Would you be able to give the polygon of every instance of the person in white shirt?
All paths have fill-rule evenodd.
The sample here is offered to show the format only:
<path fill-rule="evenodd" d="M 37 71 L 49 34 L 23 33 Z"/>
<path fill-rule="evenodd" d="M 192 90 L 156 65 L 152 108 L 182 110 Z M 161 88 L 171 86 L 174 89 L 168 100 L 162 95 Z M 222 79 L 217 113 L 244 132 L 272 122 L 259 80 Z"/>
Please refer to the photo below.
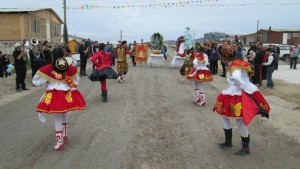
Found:
<path fill-rule="evenodd" d="M 265 63 L 261 63 L 263 64 L 261 65 L 266 67 L 266 76 L 267 82 L 265 90 L 266 89 L 273 89 L 275 87 L 272 79 L 272 75 L 274 71 L 274 56 L 272 52 L 271 54 L 271 48 L 267 48 L 266 51 L 267 54 L 269 55 L 267 61 Z"/>

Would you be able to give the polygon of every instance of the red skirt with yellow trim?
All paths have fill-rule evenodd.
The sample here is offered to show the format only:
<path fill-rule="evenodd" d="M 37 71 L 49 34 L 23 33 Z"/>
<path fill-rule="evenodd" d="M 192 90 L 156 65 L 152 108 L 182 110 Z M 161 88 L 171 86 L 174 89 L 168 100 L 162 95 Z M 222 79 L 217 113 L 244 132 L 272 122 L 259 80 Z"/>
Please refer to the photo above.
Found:
<path fill-rule="evenodd" d="M 37 112 L 41 112 L 49 114 L 54 113 L 67 113 L 68 111 L 77 110 L 82 110 L 85 108 L 86 104 L 84 99 L 81 93 L 77 90 L 72 90 L 74 91 L 68 90 L 69 91 L 55 90 L 49 90 L 44 93 L 44 94 L 36 109 Z"/>
<path fill-rule="evenodd" d="M 192 68 L 186 77 L 187 80 L 202 82 L 211 82 L 213 81 L 213 77 L 210 71 L 208 70 L 198 70 L 194 75 L 195 68 Z"/>
<path fill-rule="evenodd" d="M 216 102 L 214 106 L 214 109 L 218 114 L 223 115 L 229 117 L 241 117 L 243 118 L 246 125 L 248 125 L 255 116 L 260 114 L 260 107 L 264 112 L 268 114 L 270 112 L 270 108 L 267 102 L 258 90 L 252 94 L 247 94 L 243 92 L 243 94 L 239 96 L 237 95 L 233 96 L 229 95 L 220 94 L 217 98 Z"/>

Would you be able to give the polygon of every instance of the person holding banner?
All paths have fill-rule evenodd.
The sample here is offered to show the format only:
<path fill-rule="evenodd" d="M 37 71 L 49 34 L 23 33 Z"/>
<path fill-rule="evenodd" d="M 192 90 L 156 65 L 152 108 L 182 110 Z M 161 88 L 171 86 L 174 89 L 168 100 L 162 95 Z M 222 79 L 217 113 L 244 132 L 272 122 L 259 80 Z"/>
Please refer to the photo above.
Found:
<path fill-rule="evenodd" d="M 220 59 L 224 64 L 228 66 L 227 71 L 227 80 L 229 87 L 221 92 L 217 98 L 212 111 L 216 111 L 220 115 L 223 122 L 224 128 L 225 138 L 225 142 L 219 144 L 220 148 L 224 149 L 232 147 L 232 129 L 230 121 L 230 118 L 235 118 L 239 132 L 241 136 L 242 143 L 242 147 L 239 151 L 234 154 L 239 155 L 245 155 L 250 153 L 249 145 L 250 143 L 250 135 L 247 127 L 255 116 L 260 114 L 263 117 L 269 118 L 270 107 L 264 98 L 259 91 L 257 86 L 251 83 L 249 79 L 249 75 L 252 75 L 254 72 L 248 62 L 235 58 L 235 54 L 233 48 L 228 45 L 224 45 L 220 47 L 219 46 L 218 50 L 221 56 Z"/>

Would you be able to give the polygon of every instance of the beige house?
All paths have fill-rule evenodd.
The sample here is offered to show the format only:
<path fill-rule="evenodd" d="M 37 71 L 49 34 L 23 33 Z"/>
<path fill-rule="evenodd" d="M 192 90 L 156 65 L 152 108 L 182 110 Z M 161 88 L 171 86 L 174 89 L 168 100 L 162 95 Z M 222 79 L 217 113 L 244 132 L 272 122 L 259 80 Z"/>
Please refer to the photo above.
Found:
<path fill-rule="evenodd" d="M 58 16 L 54 10 L 50 8 L 28 9 L 16 8 L 0 8 L 0 49 L 5 51 L 7 47 L 11 48 L 11 45 L 17 42 L 22 42 L 23 39 L 27 39 L 31 40 L 32 38 L 36 38 L 40 41 L 48 40 L 52 43 L 61 43 L 61 26 L 63 23 L 62 19 Z"/>

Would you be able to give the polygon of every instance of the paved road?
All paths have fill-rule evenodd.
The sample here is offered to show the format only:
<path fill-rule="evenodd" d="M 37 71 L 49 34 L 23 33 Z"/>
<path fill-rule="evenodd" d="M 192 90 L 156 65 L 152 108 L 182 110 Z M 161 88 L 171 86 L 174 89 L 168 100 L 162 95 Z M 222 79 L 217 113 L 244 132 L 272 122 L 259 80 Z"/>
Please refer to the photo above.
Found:
<path fill-rule="evenodd" d="M 87 104 L 87 110 L 80 112 L 73 112 L 69 115 L 70 129 L 70 140 L 65 146 L 65 151 L 55 151 L 52 147 L 54 143 L 54 122 L 50 115 L 44 125 L 39 122 L 35 107 L 43 92 L 43 88 L 38 88 L 15 98 L 5 105 L 0 106 L 0 136 L 0 169 L 33 169 L 61 169 L 183 169 L 216 168 L 258 168 L 298 168 L 300 164 L 299 160 L 300 154 L 299 142 L 295 139 L 287 137 L 278 132 L 277 128 L 269 126 L 267 121 L 257 118 L 250 127 L 252 146 L 252 153 L 247 157 L 236 157 L 233 153 L 239 149 L 240 140 L 238 132 L 234 131 L 233 137 L 234 147 L 226 151 L 219 149 L 217 143 L 223 141 L 222 125 L 218 116 L 210 110 L 219 91 L 216 85 L 206 84 L 207 96 L 207 107 L 196 107 L 192 102 L 194 95 L 192 85 L 189 81 L 182 82 L 178 80 L 179 74 L 178 69 L 155 67 L 151 68 L 144 65 L 135 67 L 130 66 L 126 82 L 122 84 L 110 80 L 108 84 L 109 103 L 101 103 L 100 98 L 99 84 L 90 82 L 86 77 L 81 78 L 79 87 L 85 97 Z M 169 65 L 171 57 L 167 63 Z"/>

